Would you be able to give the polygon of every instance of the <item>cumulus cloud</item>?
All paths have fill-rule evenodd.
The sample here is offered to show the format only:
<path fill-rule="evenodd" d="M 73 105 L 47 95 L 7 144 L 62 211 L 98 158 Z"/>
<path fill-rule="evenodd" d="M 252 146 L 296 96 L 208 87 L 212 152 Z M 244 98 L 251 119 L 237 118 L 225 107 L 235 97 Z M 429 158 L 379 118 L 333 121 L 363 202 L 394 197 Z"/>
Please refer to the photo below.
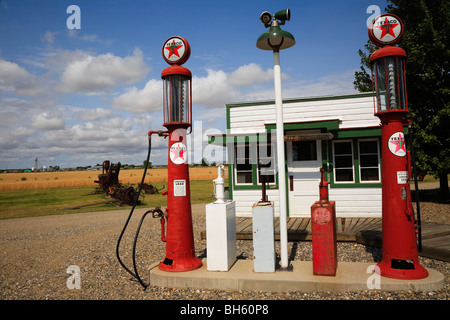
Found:
<path fill-rule="evenodd" d="M 206 69 L 206 76 L 198 76 L 194 75 L 192 81 L 192 94 L 193 104 L 197 104 L 214 108 L 222 107 L 227 103 L 231 101 L 241 100 L 247 100 L 244 90 L 255 85 L 273 80 L 273 69 L 264 70 L 258 65 L 254 63 L 242 66 L 233 71 L 228 73 L 222 70 Z M 122 94 L 116 97 L 112 101 L 111 106 L 116 109 L 134 112 L 147 112 L 158 111 L 162 109 L 162 92 L 163 84 L 161 80 L 152 79 L 147 82 L 144 88 L 130 87 Z"/>
<path fill-rule="evenodd" d="M 273 81 L 273 69 L 268 69 L 265 71 L 258 65 L 254 63 L 249 63 L 251 64 L 244 65 L 240 67 L 234 71 L 229 75 L 229 81 L 230 85 L 238 87 L 253 85 L 253 84 L 258 83 L 264 82 Z"/>
<path fill-rule="evenodd" d="M 123 58 L 116 56 L 111 53 L 103 54 L 96 56 L 85 54 L 80 58 L 68 64 L 61 77 L 60 85 L 58 86 L 58 90 L 63 93 L 74 93 L 97 94 L 101 93 L 115 86 L 132 83 L 140 80 L 145 77 L 151 68 L 144 62 L 143 54 L 140 49 L 135 49 L 132 55 Z"/>
<path fill-rule="evenodd" d="M 125 93 L 121 95 L 114 98 L 111 103 L 111 106 L 116 109 L 133 112 L 149 112 L 162 110 L 162 98 L 163 82 L 159 80 L 152 79 L 147 82 L 143 89 L 139 90 L 138 88 L 134 87 L 128 88 Z"/>
<path fill-rule="evenodd" d="M 33 124 L 34 128 L 41 130 L 59 130 L 64 129 L 65 125 L 65 123 L 63 119 L 45 112 L 40 114 L 35 117 L 32 124 Z"/>
<path fill-rule="evenodd" d="M 0 59 L 0 92 L 12 92 L 19 95 L 28 96 L 34 96 L 42 92 L 42 88 L 37 77 L 30 73 L 26 70 L 15 63 Z"/>
<path fill-rule="evenodd" d="M 79 120 L 86 121 L 91 121 L 100 120 L 100 119 L 109 117 L 112 113 L 112 112 L 113 111 L 102 108 L 98 108 L 94 109 L 91 109 L 79 111 L 75 114 Z"/>

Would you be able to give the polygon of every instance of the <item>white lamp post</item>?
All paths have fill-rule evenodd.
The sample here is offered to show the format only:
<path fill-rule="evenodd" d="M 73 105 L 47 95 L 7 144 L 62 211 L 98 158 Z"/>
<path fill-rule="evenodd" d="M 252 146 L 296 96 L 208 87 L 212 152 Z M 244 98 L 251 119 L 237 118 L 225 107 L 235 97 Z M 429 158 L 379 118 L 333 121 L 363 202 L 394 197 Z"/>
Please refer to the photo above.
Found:
<path fill-rule="evenodd" d="M 283 110 L 282 101 L 281 76 L 281 72 L 279 50 L 285 49 L 295 45 L 295 40 L 292 34 L 286 31 L 281 30 L 279 26 L 290 20 L 290 10 L 286 9 L 277 12 L 272 20 L 272 15 L 268 12 L 263 12 L 260 18 L 266 27 L 271 26 L 269 30 L 261 35 L 257 40 L 256 46 L 260 49 L 273 51 L 274 57 L 274 78 L 275 94 L 276 116 L 276 125 L 278 170 L 279 204 L 280 240 L 281 269 L 287 270 L 289 268 L 287 248 L 287 204 L 285 161 Z"/>

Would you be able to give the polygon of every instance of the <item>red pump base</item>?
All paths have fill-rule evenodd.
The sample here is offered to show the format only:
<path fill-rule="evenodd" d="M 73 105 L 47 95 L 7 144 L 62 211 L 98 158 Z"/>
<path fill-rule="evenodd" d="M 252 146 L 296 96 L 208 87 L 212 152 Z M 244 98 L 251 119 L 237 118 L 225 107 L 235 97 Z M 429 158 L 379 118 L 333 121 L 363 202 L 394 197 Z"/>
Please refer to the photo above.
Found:
<path fill-rule="evenodd" d="M 417 258 L 411 259 L 394 259 L 386 257 L 376 266 L 380 269 L 379 274 L 382 276 L 390 278 L 408 280 L 415 280 L 422 279 L 428 277 L 428 271 L 424 267 L 420 265 Z"/>
<path fill-rule="evenodd" d="M 409 280 L 422 279 L 428 277 L 428 271 L 419 264 L 411 194 L 408 180 L 411 175 L 409 154 L 406 150 L 403 133 L 405 111 L 399 110 L 378 114 L 382 124 L 382 223 L 382 261 L 377 265 L 381 276 L 392 278 Z M 389 146 L 395 146 L 390 150 Z"/>
<path fill-rule="evenodd" d="M 167 229 L 164 239 L 166 243 L 166 255 L 164 260 L 160 262 L 159 269 L 165 271 L 177 272 L 193 270 L 202 267 L 202 261 L 195 256 L 195 250 L 193 232 L 191 205 L 190 197 L 189 170 L 187 161 L 186 130 L 182 125 L 176 124 L 177 125 L 164 124 L 168 128 L 169 140 L 168 183 L 167 198 L 167 207 L 166 211 L 167 215 L 166 221 Z"/>
<path fill-rule="evenodd" d="M 194 270 L 202 266 L 202 261 L 195 257 L 195 252 L 186 252 L 177 254 L 174 260 L 169 259 L 167 258 L 159 264 L 159 269 L 165 271 L 178 272 L 189 271 Z"/>

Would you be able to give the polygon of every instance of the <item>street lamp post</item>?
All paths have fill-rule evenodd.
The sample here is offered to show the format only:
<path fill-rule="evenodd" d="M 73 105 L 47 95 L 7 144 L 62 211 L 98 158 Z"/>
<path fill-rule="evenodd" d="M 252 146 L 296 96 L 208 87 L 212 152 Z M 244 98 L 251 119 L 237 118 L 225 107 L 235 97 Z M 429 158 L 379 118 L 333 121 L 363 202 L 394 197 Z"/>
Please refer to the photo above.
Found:
<path fill-rule="evenodd" d="M 267 11 L 262 13 L 260 18 L 266 27 L 271 26 L 269 30 L 261 35 L 257 40 L 256 46 L 260 49 L 273 51 L 274 59 L 274 78 L 275 96 L 276 116 L 277 162 L 278 167 L 279 207 L 280 239 L 280 252 L 281 258 L 280 267 L 285 270 L 289 269 L 287 249 L 287 221 L 286 184 L 284 138 L 283 108 L 282 101 L 281 76 L 280 58 L 279 51 L 291 47 L 295 44 L 295 40 L 292 34 L 281 29 L 279 25 L 284 25 L 285 21 L 290 21 L 290 9 L 277 11 L 272 20 L 272 15 Z"/>

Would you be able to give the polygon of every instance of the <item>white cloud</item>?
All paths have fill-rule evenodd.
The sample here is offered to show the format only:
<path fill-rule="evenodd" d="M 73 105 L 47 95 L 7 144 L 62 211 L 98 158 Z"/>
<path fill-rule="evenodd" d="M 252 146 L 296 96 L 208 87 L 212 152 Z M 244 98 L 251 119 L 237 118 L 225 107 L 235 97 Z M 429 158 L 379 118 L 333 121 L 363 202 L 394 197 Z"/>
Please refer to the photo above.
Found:
<path fill-rule="evenodd" d="M 18 127 L 12 132 L 11 133 L 12 136 L 20 138 L 23 137 L 28 137 L 32 135 L 33 135 L 34 131 L 31 129 L 22 127 Z"/>
<path fill-rule="evenodd" d="M 65 125 L 65 123 L 63 119 L 57 116 L 55 116 L 51 115 L 46 112 L 40 114 L 35 117 L 33 121 L 33 125 L 36 129 L 43 130 L 59 130 L 64 129 Z"/>
<path fill-rule="evenodd" d="M 97 94 L 101 93 L 113 87 L 124 84 L 130 84 L 140 80 L 145 77 L 151 68 L 144 62 L 143 54 L 140 49 L 135 49 L 132 55 L 123 58 L 116 56 L 111 53 L 103 54 L 96 56 L 85 54 L 81 58 L 69 63 L 62 75 L 60 83 L 58 87 L 59 91 L 63 93 L 74 93 Z"/>
<path fill-rule="evenodd" d="M 230 85 L 239 87 L 252 85 L 256 83 L 266 82 L 273 81 L 273 69 L 269 69 L 265 71 L 258 65 L 254 63 L 249 63 L 251 64 L 241 66 L 229 75 L 229 81 Z"/>
<path fill-rule="evenodd" d="M 42 88 L 37 77 L 30 73 L 26 70 L 15 63 L 0 59 L 0 92 L 12 92 L 19 95 L 28 96 L 34 96 L 42 92 Z"/>
<path fill-rule="evenodd" d="M 241 66 L 232 72 L 228 73 L 222 70 L 206 69 L 206 76 L 198 76 L 194 75 L 192 81 L 192 94 L 193 104 L 197 104 L 212 108 L 217 108 L 222 107 L 227 103 L 231 101 L 241 100 L 248 100 L 245 90 L 255 85 L 272 81 L 273 77 L 273 70 L 269 69 L 265 71 L 257 64 L 252 63 Z M 161 80 L 152 79 L 148 81 L 143 89 L 139 89 L 135 87 L 130 87 L 122 94 L 114 98 L 111 103 L 111 106 L 116 109 L 134 112 L 149 112 L 162 110 L 162 106 L 163 84 Z M 284 74 L 283 77 L 287 78 Z"/>
<path fill-rule="evenodd" d="M 125 93 L 121 95 L 114 98 L 111 103 L 111 106 L 116 109 L 133 112 L 149 112 L 162 110 L 163 81 L 159 80 L 152 79 L 147 82 L 144 88 L 140 90 L 135 87 L 128 88 Z"/>
<path fill-rule="evenodd" d="M 354 76 L 354 70 L 350 70 L 345 72 L 327 75 L 322 77 L 315 81 L 304 81 L 288 83 L 283 89 L 283 97 L 290 98 L 319 96 L 334 95 L 355 93 L 356 91 L 353 86 Z"/>
<path fill-rule="evenodd" d="M 43 43 L 52 44 L 55 42 L 55 38 L 58 33 L 59 32 L 53 32 L 47 31 L 44 35 L 40 36 L 42 37 L 40 38 Z"/>
<path fill-rule="evenodd" d="M 240 95 L 238 88 L 232 85 L 229 80 L 229 74 L 221 70 L 214 70 L 208 69 L 206 77 L 198 77 L 194 76 L 192 82 L 193 97 L 192 98 L 194 103 L 211 107 L 219 107 L 224 106 L 225 102 L 235 99 Z"/>
<path fill-rule="evenodd" d="M 112 112 L 113 111 L 102 108 L 98 108 L 94 109 L 90 109 L 79 111 L 76 114 L 77 118 L 83 121 L 91 121 L 100 120 L 100 119 L 109 117 L 112 113 Z"/>

